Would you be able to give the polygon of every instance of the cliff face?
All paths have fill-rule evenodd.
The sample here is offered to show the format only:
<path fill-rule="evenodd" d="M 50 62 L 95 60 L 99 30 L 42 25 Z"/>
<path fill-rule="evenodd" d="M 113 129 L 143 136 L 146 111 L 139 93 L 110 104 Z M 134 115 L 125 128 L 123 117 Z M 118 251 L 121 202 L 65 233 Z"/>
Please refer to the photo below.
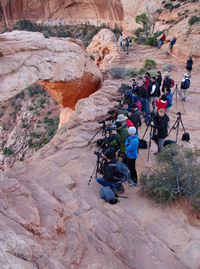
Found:
<path fill-rule="evenodd" d="M 106 1 L 102 0 L 84 0 L 80 1 L 76 0 L 54 0 L 56 1 L 49 0 L 45 1 L 25 0 L 8 0 L 6 1 L 2 0 L 0 1 L 6 22 L 17 20 L 22 20 L 26 19 L 31 20 L 50 19 L 54 19 L 77 18 L 85 19 L 85 23 L 89 20 L 96 19 L 102 19 L 110 21 L 123 21 L 123 11 L 122 6 L 120 2 L 115 0 L 110 0 Z"/>

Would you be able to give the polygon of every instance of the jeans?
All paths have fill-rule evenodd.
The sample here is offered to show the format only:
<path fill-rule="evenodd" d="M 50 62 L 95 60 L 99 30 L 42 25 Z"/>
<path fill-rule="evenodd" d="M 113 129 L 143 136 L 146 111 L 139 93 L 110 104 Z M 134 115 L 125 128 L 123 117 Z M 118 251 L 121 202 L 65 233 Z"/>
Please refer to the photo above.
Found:
<path fill-rule="evenodd" d="M 164 143 L 165 139 L 160 139 L 159 137 L 158 141 L 158 145 L 157 143 L 158 147 L 158 152 L 161 152 L 164 146 Z"/>
<path fill-rule="evenodd" d="M 164 41 L 160 40 L 157 46 L 158 50 L 160 48 L 163 43 L 163 42 Z"/>
<path fill-rule="evenodd" d="M 140 98 L 140 101 L 142 105 L 142 109 L 145 113 L 145 116 L 148 116 L 149 112 L 148 107 L 148 103 L 147 98 Z"/>
<path fill-rule="evenodd" d="M 96 180 L 99 184 L 105 187 L 106 186 L 110 186 L 112 188 L 117 188 L 118 186 L 116 183 L 108 181 L 101 177 L 97 177 Z"/>

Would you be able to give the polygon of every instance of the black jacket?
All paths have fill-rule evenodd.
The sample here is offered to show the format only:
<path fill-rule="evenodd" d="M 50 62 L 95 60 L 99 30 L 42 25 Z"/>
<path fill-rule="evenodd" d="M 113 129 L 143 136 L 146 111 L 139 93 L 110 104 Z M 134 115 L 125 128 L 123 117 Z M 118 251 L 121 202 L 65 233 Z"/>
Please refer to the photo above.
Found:
<path fill-rule="evenodd" d="M 160 75 L 158 75 L 156 81 L 158 85 L 158 87 L 160 87 L 162 83 L 162 76 Z"/>
<path fill-rule="evenodd" d="M 158 93 L 158 85 L 156 81 L 154 82 L 152 82 L 149 90 L 149 96 L 152 97 L 157 97 Z M 155 84 L 155 89 L 153 93 L 150 92 L 152 92 L 152 88 Z"/>
<path fill-rule="evenodd" d="M 148 98 L 148 93 L 145 87 L 144 86 L 140 86 L 142 87 L 139 87 L 139 98 Z"/>
<path fill-rule="evenodd" d="M 115 177 L 117 173 L 117 172 L 116 168 L 110 165 L 110 164 L 114 164 L 118 161 L 117 160 L 115 157 L 109 164 L 107 161 L 104 162 L 103 167 L 103 171 L 104 179 L 110 182 L 114 182 L 115 181 Z"/>
<path fill-rule="evenodd" d="M 157 134 L 159 139 L 163 139 L 167 137 L 168 135 L 168 124 L 169 118 L 165 113 L 163 117 L 159 117 L 158 112 L 154 118 L 154 127 L 157 131 Z"/>
<path fill-rule="evenodd" d="M 187 62 L 186 65 L 186 69 L 190 71 L 192 70 L 193 61 L 191 57 L 190 57 Z"/>
<path fill-rule="evenodd" d="M 133 112 L 132 113 L 129 118 L 130 118 L 130 119 L 134 125 L 137 130 L 141 123 L 140 111 L 137 109 Z"/>
<path fill-rule="evenodd" d="M 164 79 L 163 82 L 162 88 L 162 92 L 164 92 L 165 89 L 170 89 L 171 87 L 171 79 L 168 77 Z"/>

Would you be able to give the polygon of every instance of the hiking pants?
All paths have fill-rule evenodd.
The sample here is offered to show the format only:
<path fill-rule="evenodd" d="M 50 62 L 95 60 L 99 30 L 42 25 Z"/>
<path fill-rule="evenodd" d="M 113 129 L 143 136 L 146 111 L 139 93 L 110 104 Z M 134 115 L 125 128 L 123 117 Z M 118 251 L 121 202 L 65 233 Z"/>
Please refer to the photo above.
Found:
<path fill-rule="evenodd" d="M 145 113 L 145 116 L 148 116 L 149 112 L 148 107 L 148 103 L 147 98 L 140 98 L 140 101 L 142 105 L 142 109 Z"/>
<path fill-rule="evenodd" d="M 158 145 L 157 143 L 158 147 L 158 152 L 161 152 L 164 146 L 164 143 L 165 139 L 160 139 L 159 137 L 158 141 Z"/>
<path fill-rule="evenodd" d="M 106 186 L 110 186 L 112 188 L 116 188 L 119 186 L 114 182 L 112 182 L 108 181 L 101 177 L 97 177 L 96 180 L 99 184 L 105 187 Z"/>
<path fill-rule="evenodd" d="M 136 164 L 136 159 L 134 159 L 128 158 L 127 161 L 127 165 L 129 169 L 131 174 L 131 178 L 134 182 L 135 183 L 137 184 L 137 178 L 138 180 L 136 168 L 135 166 Z"/>
<path fill-rule="evenodd" d="M 162 46 L 163 42 L 164 41 L 160 40 L 157 47 L 158 49 Z"/>

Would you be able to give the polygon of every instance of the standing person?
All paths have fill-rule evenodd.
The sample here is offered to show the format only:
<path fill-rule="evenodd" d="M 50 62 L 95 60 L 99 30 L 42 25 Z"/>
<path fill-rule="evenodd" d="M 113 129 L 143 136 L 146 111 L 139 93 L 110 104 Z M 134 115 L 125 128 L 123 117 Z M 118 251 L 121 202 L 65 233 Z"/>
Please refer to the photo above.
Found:
<path fill-rule="evenodd" d="M 129 186 L 133 186 L 137 185 L 138 180 L 136 168 L 136 160 L 138 156 L 138 152 L 139 140 L 138 135 L 136 132 L 136 128 L 134 127 L 129 127 L 128 129 L 128 133 L 129 135 L 125 143 L 126 149 L 127 161 L 127 165 L 129 169 L 131 174 L 131 178 L 134 183 L 129 184 Z"/>
<path fill-rule="evenodd" d="M 156 98 L 157 96 L 158 86 L 156 81 L 156 77 L 152 77 L 151 80 L 151 85 L 149 91 L 149 105 L 150 113 L 152 112 L 156 113 Z"/>
<path fill-rule="evenodd" d="M 186 101 L 186 92 L 187 90 L 190 86 L 190 81 L 189 76 L 188 74 L 184 74 L 184 77 L 181 83 L 182 100 L 185 101 Z"/>
<path fill-rule="evenodd" d="M 167 102 L 167 98 L 165 94 L 163 94 L 160 99 L 161 100 L 156 100 L 157 111 L 157 113 L 159 109 L 162 108 L 163 108 L 165 111 L 168 103 Z"/>
<path fill-rule="evenodd" d="M 168 72 L 165 72 L 164 77 L 162 88 L 162 89 L 163 94 L 167 88 L 168 91 L 171 87 L 171 79 Z"/>
<path fill-rule="evenodd" d="M 129 41 L 127 37 L 125 39 L 125 44 L 124 45 L 125 49 L 124 50 L 126 51 L 126 55 L 128 55 L 128 53 Z"/>
<path fill-rule="evenodd" d="M 136 104 L 135 103 L 132 105 L 131 112 L 129 113 L 129 117 L 131 121 L 134 125 L 134 127 L 136 128 L 137 134 L 138 132 L 138 128 L 141 124 L 141 120 L 140 113 L 139 109 L 138 109 Z"/>
<path fill-rule="evenodd" d="M 157 94 L 158 92 L 157 97 L 160 97 L 161 91 L 160 93 L 160 89 L 162 82 L 162 75 L 160 71 L 159 72 L 158 70 L 157 75 L 158 73 L 156 81 L 158 85 L 158 89 Z"/>
<path fill-rule="evenodd" d="M 170 52 L 172 52 L 173 47 L 176 42 L 176 37 L 174 36 L 170 42 L 169 47 Z"/>
<path fill-rule="evenodd" d="M 170 89 L 168 89 L 165 91 L 165 95 L 167 99 L 166 113 L 169 117 L 169 110 L 172 106 L 172 98 L 173 96 Z"/>
<path fill-rule="evenodd" d="M 188 59 L 186 65 L 186 69 L 190 77 L 191 77 L 191 74 L 193 62 L 192 57 L 188 57 L 190 58 Z"/>
<path fill-rule="evenodd" d="M 166 38 L 165 33 L 164 31 L 159 41 L 157 48 L 159 49 L 161 47 L 165 40 Z"/>
<path fill-rule="evenodd" d="M 123 43 L 124 38 L 122 32 L 120 35 L 120 46 L 123 47 L 122 43 Z"/>
<path fill-rule="evenodd" d="M 158 139 L 157 141 L 158 151 L 158 152 L 153 153 L 155 154 L 160 153 L 162 150 L 164 146 L 164 141 L 165 139 L 168 135 L 168 126 L 169 118 L 166 114 L 164 109 L 162 108 L 160 108 L 157 113 L 153 120 L 154 122 L 155 133 Z"/>
<path fill-rule="evenodd" d="M 148 93 L 145 87 L 144 86 L 144 81 L 140 80 L 138 83 L 139 91 L 139 99 L 142 105 L 142 110 L 143 110 L 145 114 L 145 118 L 147 118 L 149 113 L 148 104 Z"/>

